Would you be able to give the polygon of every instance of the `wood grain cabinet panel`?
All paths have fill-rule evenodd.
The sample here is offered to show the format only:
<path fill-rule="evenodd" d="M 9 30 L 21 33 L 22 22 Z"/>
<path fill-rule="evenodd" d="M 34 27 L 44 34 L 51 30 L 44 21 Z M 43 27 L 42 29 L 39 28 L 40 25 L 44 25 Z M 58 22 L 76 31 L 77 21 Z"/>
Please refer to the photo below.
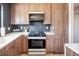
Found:
<path fill-rule="evenodd" d="M 45 15 L 44 24 L 52 24 L 52 12 L 51 14 L 52 10 L 52 4 L 50 3 L 44 3 L 46 4 L 42 4 L 44 5 L 44 9 Z"/>
<path fill-rule="evenodd" d="M 29 20 L 28 15 L 29 17 L 28 12 L 28 4 L 16 3 L 17 4 L 12 4 L 11 7 L 11 24 L 29 24 Z"/>
<path fill-rule="evenodd" d="M 2 49 L 4 50 L 0 50 L 1 54 L 0 52 L 1 55 L 0 56 L 4 56 L 5 54 L 5 48 Z"/>
<path fill-rule="evenodd" d="M 3 56 L 15 56 L 16 53 L 15 44 L 16 43 L 12 42 L 11 43 L 7 45 L 7 46 L 0 50 L 1 54 L 0 55 Z"/>
<path fill-rule="evenodd" d="M 54 52 L 54 39 L 53 35 L 47 35 L 46 38 L 47 36 L 46 43 L 46 50 L 49 54 L 49 52 Z"/>
<path fill-rule="evenodd" d="M 44 12 L 44 8 L 43 3 L 30 3 L 29 6 L 29 12 Z"/>
<path fill-rule="evenodd" d="M 67 43 L 68 37 L 68 8 L 67 4 L 61 3 L 56 3 L 52 4 L 52 26 L 50 26 L 54 28 L 54 41 L 55 39 L 54 44 L 55 42 L 54 51 L 56 53 L 63 53 L 64 51 L 64 44 Z M 52 29 L 52 31 L 53 31 L 53 30 Z"/>
<path fill-rule="evenodd" d="M 28 4 L 23 3 L 22 5 L 21 3 L 21 24 L 29 24 L 29 17 L 28 8 Z"/>
<path fill-rule="evenodd" d="M 62 38 L 61 40 L 60 35 L 55 35 L 54 38 L 54 53 L 61 53 L 61 47 L 62 47 L 61 45 L 62 41 L 61 43 Z M 62 45 L 64 45 L 63 43 Z"/>
<path fill-rule="evenodd" d="M 51 20 L 52 17 L 51 16 L 52 12 L 51 14 L 52 10 L 52 4 L 46 3 L 35 3 L 25 4 L 19 3 L 21 4 L 17 3 L 16 4 L 12 4 L 11 7 L 11 24 L 29 24 L 29 12 L 44 12 L 45 14 L 44 24 L 51 24 L 52 18 Z"/>
<path fill-rule="evenodd" d="M 26 37 L 22 35 L 22 36 L 19 37 L 15 40 L 10 43 L 6 46 L 0 50 L 0 56 L 19 56 L 23 53 L 27 53 L 28 48 L 27 43 L 28 45 Z"/>
<path fill-rule="evenodd" d="M 11 53 L 7 55 L 11 56 L 15 56 L 17 52 L 17 48 L 15 44 L 15 41 L 13 42 L 8 45 L 9 47 L 8 46 L 8 50 L 7 54 L 8 52 Z M 7 48 L 7 47 L 6 46 L 6 48 Z M 5 50 L 6 52 L 6 49 Z M 5 54 L 6 54 L 6 53 L 5 52 Z"/>
<path fill-rule="evenodd" d="M 11 24 L 20 24 L 21 23 L 20 19 L 21 21 L 21 5 L 19 4 L 12 4 L 11 7 Z"/>
<path fill-rule="evenodd" d="M 25 36 L 21 36 L 21 41 L 20 39 L 21 43 L 21 53 L 27 53 L 28 51 L 28 38 Z"/>
<path fill-rule="evenodd" d="M 52 11 L 53 16 L 52 14 L 53 17 L 52 20 L 54 28 L 54 33 L 57 34 L 62 34 L 63 32 L 63 28 L 64 22 L 63 24 L 63 19 L 62 12 L 63 14 L 62 9 L 62 4 L 53 4 L 52 7 L 53 13 Z"/>

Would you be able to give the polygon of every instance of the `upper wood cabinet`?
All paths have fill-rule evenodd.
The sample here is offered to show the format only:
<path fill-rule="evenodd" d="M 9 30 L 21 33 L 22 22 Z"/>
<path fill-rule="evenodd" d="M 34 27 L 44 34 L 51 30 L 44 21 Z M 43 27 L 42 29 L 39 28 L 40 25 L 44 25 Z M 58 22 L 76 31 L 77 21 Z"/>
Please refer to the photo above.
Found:
<path fill-rule="evenodd" d="M 68 10 L 66 6 L 68 4 L 60 3 L 55 4 L 57 3 L 53 4 L 52 5 L 52 26 L 54 26 L 54 33 L 57 34 L 64 34 L 68 31 L 67 27 L 68 29 L 68 16 L 67 18 L 68 14 L 67 10 L 68 12 Z"/>
<path fill-rule="evenodd" d="M 21 16 L 20 18 L 21 14 L 21 11 L 20 4 L 12 4 L 11 7 L 11 24 L 20 24 Z"/>
<path fill-rule="evenodd" d="M 48 3 L 32 3 L 30 4 L 29 5 L 29 12 L 44 12 L 44 24 L 51 24 L 52 19 L 51 18 L 52 6 L 51 2 L 50 4 Z"/>
<path fill-rule="evenodd" d="M 52 24 L 52 4 L 50 2 L 49 4 L 47 3 L 44 4 L 44 9 L 45 15 L 44 24 Z"/>
<path fill-rule="evenodd" d="M 44 12 L 44 7 L 42 3 L 30 3 L 29 6 L 29 12 Z"/>
<path fill-rule="evenodd" d="M 21 24 L 29 24 L 29 19 L 28 8 L 28 4 L 23 4 L 25 3 L 21 4 Z"/>
<path fill-rule="evenodd" d="M 64 13 L 62 8 L 63 4 L 62 4 L 56 3 L 58 4 L 52 4 L 52 24 L 54 27 L 54 33 L 57 34 L 63 34 L 64 32 L 64 24 L 63 13 Z"/>
<path fill-rule="evenodd" d="M 11 24 L 29 24 L 29 20 L 28 15 L 29 17 L 28 12 L 28 4 L 21 4 L 17 3 L 19 4 L 12 4 L 11 7 Z"/>

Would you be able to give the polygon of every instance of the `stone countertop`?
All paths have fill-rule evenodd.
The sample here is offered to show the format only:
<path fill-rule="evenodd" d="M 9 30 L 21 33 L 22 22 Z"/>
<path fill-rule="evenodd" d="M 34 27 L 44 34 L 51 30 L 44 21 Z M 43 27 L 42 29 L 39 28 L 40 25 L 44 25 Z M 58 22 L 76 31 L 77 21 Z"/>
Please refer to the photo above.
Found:
<path fill-rule="evenodd" d="M 54 35 L 54 33 L 52 32 L 45 32 L 47 36 L 48 35 Z"/>
<path fill-rule="evenodd" d="M 69 44 L 65 44 L 65 48 L 66 46 L 76 53 L 79 54 L 79 43 L 69 43 L 71 44 L 67 43 Z"/>
<path fill-rule="evenodd" d="M 24 33 L 26 32 L 13 32 L 8 34 L 7 33 L 4 37 L 0 37 L 0 49 L 1 49 L 7 45 L 11 42 L 18 38 L 19 36 L 23 35 L 27 36 L 29 32 Z M 47 36 L 48 35 L 54 35 L 54 33 L 50 32 L 45 32 Z"/>
<path fill-rule="evenodd" d="M 4 36 L 5 37 L 0 37 L 0 49 L 1 49 L 8 44 L 13 41 L 17 38 L 23 34 L 23 35 L 27 35 L 29 33 L 19 32 L 12 32 L 14 33 L 10 33 Z"/>

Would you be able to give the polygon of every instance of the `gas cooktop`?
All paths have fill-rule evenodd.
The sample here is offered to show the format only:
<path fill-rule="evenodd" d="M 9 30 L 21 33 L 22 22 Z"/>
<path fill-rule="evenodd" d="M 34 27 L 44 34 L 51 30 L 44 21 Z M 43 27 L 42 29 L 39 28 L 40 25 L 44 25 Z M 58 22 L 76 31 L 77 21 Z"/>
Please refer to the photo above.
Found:
<path fill-rule="evenodd" d="M 39 32 L 31 32 L 27 35 L 30 37 L 45 37 L 47 35 L 43 32 L 37 31 Z"/>

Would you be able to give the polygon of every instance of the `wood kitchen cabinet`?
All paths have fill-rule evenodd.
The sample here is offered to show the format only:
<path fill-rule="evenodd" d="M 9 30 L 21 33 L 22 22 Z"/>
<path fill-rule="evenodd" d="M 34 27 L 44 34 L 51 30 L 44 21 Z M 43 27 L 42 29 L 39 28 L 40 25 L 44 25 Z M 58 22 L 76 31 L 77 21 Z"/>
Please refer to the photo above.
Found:
<path fill-rule="evenodd" d="M 23 3 L 19 4 L 21 3 L 15 3 L 17 4 L 12 4 L 11 7 L 11 24 L 29 24 L 29 20 L 28 15 L 29 17 L 28 12 L 28 4 L 21 4 Z"/>
<path fill-rule="evenodd" d="M 0 55 L 3 56 L 15 56 L 18 50 L 16 49 L 15 44 L 14 42 L 16 41 L 14 41 L 12 42 L 2 49 L 1 50 L 0 52 L 2 53 Z"/>
<path fill-rule="evenodd" d="M 46 43 L 46 51 L 49 53 L 63 53 L 64 51 L 64 46 L 63 39 L 62 35 L 47 35 L 46 38 L 47 36 Z"/>
<path fill-rule="evenodd" d="M 52 24 L 52 12 L 51 14 L 52 10 L 52 4 L 50 3 L 45 3 L 44 5 L 44 9 L 45 15 L 44 24 Z"/>
<path fill-rule="evenodd" d="M 11 7 L 11 24 L 29 24 L 29 12 L 44 12 L 45 17 L 44 20 L 44 24 L 51 24 L 52 20 L 51 13 L 52 15 L 51 11 L 52 13 L 52 4 L 50 3 L 31 3 L 29 4 L 25 3 L 27 4 L 17 3 L 16 4 L 12 4 Z"/>
<path fill-rule="evenodd" d="M 57 34 L 62 34 L 64 30 L 64 24 L 63 13 L 65 12 L 61 12 L 64 10 L 62 8 L 63 4 L 62 4 L 56 3 L 58 4 L 52 4 L 52 24 L 54 27 L 54 33 Z"/>
<path fill-rule="evenodd" d="M 21 21 L 21 5 L 19 4 L 12 4 L 11 7 L 11 24 L 20 24 L 21 23 L 20 19 Z"/>
<path fill-rule="evenodd" d="M 30 3 L 29 6 L 29 12 L 44 12 L 44 8 L 43 3 Z"/>
<path fill-rule="evenodd" d="M 21 53 L 28 53 L 28 38 L 25 36 L 20 36 L 22 37 L 21 40 Z"/>
<path fill-rule="evenodd" d="M 15 40 L 10 43 L 6 46 L 0 50 L 0 56 L 19 56 L 23 53 L 27 53 L 28 48 L 27 44 L 27 40 L 25 36 L 23 36 L 23 35 L 19 37 Z"/>
<path fill-rule="evenodd" d="M 52 26 L 50 26 L 54 28 L 54 45 L 55 43 L 54 48 L 54 52 L 57 53 L 63 53 L 64 51 L 64 44 L 67 43 L 68 39 L 68 8 L 67 4 L 59 3 L 54 3 L 56 4 L 52 4 Z"/>
<path fill-rule="evenodd" d="M 54 53 L 64 53 L 64 42 L 63 35 L 59 34 L 57 35 L 55 35 L 54 38 Z"/>
<path fill-rule="evenodd" d="M 57 34 L 67 34 L 68 32 L 68 8 L 67 4 L 59 3 L 54 3 L 56 4 L 52 4 L 52 25 L 54 28 L 54 33 Z"/>
<path fill-rule="evenodd" d="M 21 4 L 21 24 L 29 24 L 29 17 L 28 8 L 28 4 L 23 4 L 25 3 Z"/>
<path fill-rule="evenodd" d="M 46 52 L 49 53 L 54 52 L 54 39 L 53 35 L 47 35 L 46 38 L 47 38 L 46 41 Z"/>
<path fill-rule="evenodd" d="M 52 12 L 51 14 L 52 10 L 52 4 L 50 3 L 30 3 L 29 6 L 29 12 L 44 12 L 44 18 L 45 16 L 44 20 L 44 24 L 51 24 L 52 18 L 51 20 L 52 17 L 51 16 Z"/>

